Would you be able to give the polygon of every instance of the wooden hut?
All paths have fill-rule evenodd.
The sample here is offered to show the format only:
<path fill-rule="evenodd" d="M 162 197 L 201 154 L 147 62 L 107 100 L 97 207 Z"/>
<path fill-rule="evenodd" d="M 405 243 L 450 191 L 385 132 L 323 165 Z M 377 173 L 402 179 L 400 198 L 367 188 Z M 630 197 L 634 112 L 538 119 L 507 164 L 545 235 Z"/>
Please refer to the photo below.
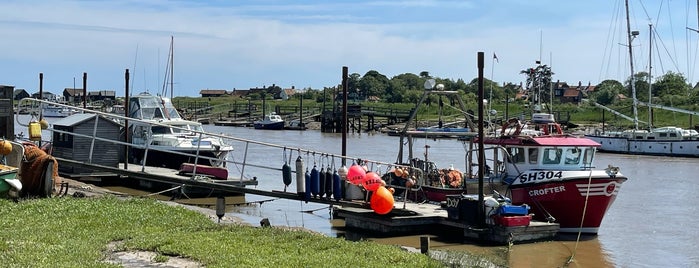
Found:
<path fill-rule="evenodd" d="M 94 146 L 92 138 L 75 136 L 69 133 L 73 133 L 90 136 L 94 136 L 104 139 L 115 141 L 119 141 L 121 125 L 113 120 L 94 114 L 75 114 L 70 116 L 63 118 L 53 123 L 53 129 L 66 132 L 68 133 L 53 132 L 53 156 L 68 159 L 106 166 L 114 167 L 118 167 L 119 159 L 120 145 L 110 142 L 94 139 Z M 92 173 L 92 170 L 77 166 L 72 166 L 68 164 L 59 165 L 59 171 L 73 174 Z M 97 126 L 95 129 L 95 120 L 97 120 Z M 90 160 L 90 153 L 92 150 L 92 157 Z"/>

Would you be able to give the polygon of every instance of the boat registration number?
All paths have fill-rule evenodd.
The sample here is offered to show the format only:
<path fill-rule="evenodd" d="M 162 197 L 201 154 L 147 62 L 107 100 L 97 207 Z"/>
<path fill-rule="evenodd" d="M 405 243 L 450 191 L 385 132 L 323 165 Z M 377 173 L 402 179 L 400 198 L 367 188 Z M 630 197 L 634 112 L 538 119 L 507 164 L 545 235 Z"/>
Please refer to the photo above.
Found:
<path fill-rule="evenodd" d="M 546 180 L 561 179 L 562 177 L 562 171 L 538 171 L 534 172 L 531 172 L 523 174 L 518 177 L 519 182 L 522 183 L 532 182 L 537 181 Z"/>

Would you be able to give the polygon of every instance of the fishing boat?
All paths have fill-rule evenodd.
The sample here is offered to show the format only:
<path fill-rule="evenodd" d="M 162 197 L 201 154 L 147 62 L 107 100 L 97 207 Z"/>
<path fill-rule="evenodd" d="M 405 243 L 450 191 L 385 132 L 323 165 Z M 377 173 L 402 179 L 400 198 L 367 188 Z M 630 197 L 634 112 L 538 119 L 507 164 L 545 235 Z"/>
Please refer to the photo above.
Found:
<path fill-rule="evenodd" d="M 609 111 L 624 118 L 634 122 L 634 128 L 621 131 L 612 131 L 596 130 L 592 133 L 585 135 L 590 139 L 594 140 L 601 144 L 600 151 L 615 153 L 649 155 L 692 157 L 699 157 L 699 134 L 696 130 L 686 129 L 670 126 L 656 128 L 652 127 L 652 119 L 647 120 L 648 129 L 639 129 L 638 125 L 639 121 L 637 112 L 639 104 L 644 105 L 649 107 L 649 118 L 651 114 L 650 108 L 656 108 L 693 115 L 699 115 L 699 112 L 686 110 L 638 101 L 636 97 L 636 85 L 633 60 L 629 60 L 631 74 L 630 79 L 633 101 L 633 118 L 624 115 L 597 103 L 596 106 Z M 632 45 L 632 41 L 638 33 L 637 31 L 631 32 L 628 13 L 628 1 L 626 1 L 626 9 L 627 37 L 629 58 L 634 59 Z M 653 34 L 652 23 L 651 28 L 650 33 Z"/>
<path fill-rule="evenodd" d="M 560 223 L 560 232 L 577 232 L 596 234 L 607 210 L 614 203 L 622 184 L 628 179 L 620 173 L 618 167 L 609 166 L 605 169 L 596 169 L 593 162 L 596 151 L 600 144 L 585 137 L 578 137 L 564 134 L 559 124 L 555 122 L 541 121 L 521 122 L 515 118 L 504 125 L 498 137 L 484 137 L 482 142 L 487 149 L 492 151 L 493 157 L 486 165 L 486 177 L 488 181 L 499 181 L 506 185 L 513 204 L 526 204 L 530 206 L 536 220 Z M 525 129 L 542 132 L 538 135 L 523 134 Z"/>
<path fill-rule="evenodd" d="M 168 98 L 152 95 L 148 93 L 142 93 L 135 96 L 130 97 L 129 117 L 140 120 L 129 121 L 128 129 L 132 144 L 136 145 L 132 150 L 131 156 L 132 162 L 141 164 L 145 159 L 145 164 L 151 166 L 159 166 L 178 169 L 182 163 L 194 163 L 207 164 L 211 166 L 224 166 L 227 154 L 234 149 L 225 143 L 221 138 L 207 134 L 203 130 L 201 123 L 183 119 Z"/>
<path fill-rule="evenodd" d="M 280 130 L 284 129 L 285 122 L 281 117 L 281 116 L 273 112 L 270 113 L 265 115 L 263 119 L 262 120 L 258 120 L 253 122 L 253 125 L 255 129 L 275 130 Z"/>

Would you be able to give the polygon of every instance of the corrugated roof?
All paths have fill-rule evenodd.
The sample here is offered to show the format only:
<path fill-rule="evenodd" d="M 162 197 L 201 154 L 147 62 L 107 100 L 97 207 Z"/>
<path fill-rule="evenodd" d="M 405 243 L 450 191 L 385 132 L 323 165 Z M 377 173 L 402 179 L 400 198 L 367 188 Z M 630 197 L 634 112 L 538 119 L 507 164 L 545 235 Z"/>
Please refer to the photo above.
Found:
<path fill-rule="evenodd" d="M 58 120 L 54 122 L 53 123 L 54 126 L 74 126 L 84 122 L 90 120 L 96 116 L 96 114 L 84 113 L 77 113 L 79 114 L 74 114 Z M 102 116 L 101 115 L 100 120 L 104 120 L 112 123 L 116 125 L 120 125 L 117 123 L 113 121 Z"/>

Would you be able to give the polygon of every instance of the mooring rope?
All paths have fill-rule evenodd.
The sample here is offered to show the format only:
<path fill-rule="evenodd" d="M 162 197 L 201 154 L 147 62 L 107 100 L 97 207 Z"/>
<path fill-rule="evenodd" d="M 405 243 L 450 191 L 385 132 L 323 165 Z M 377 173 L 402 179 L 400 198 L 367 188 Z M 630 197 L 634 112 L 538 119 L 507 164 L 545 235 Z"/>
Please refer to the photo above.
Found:
<path fill-rule="evenodd" d="M 580 225 L 577 235 L 575 246 L 571 256 L 565 264 L 569 264 L 573 261 L 576 254 L 580 239 L 584 222 L 587 207 L 590 194 L 591 183 L 592 175 L 592 171 L 591 169 L 589 174 L 590 174 L 588 178 L 587 188 L 586 192 L 585 201 L 582 214 Z"/>
<path fill-rule="evenodd" d="M 175 186 L 175 187 L 158 192 L 152 193 L 145 195 L 144 196 L 144 197 L 148 197 L 160 194 L 177 189 L 183 187 L 181 186 Z"/>

